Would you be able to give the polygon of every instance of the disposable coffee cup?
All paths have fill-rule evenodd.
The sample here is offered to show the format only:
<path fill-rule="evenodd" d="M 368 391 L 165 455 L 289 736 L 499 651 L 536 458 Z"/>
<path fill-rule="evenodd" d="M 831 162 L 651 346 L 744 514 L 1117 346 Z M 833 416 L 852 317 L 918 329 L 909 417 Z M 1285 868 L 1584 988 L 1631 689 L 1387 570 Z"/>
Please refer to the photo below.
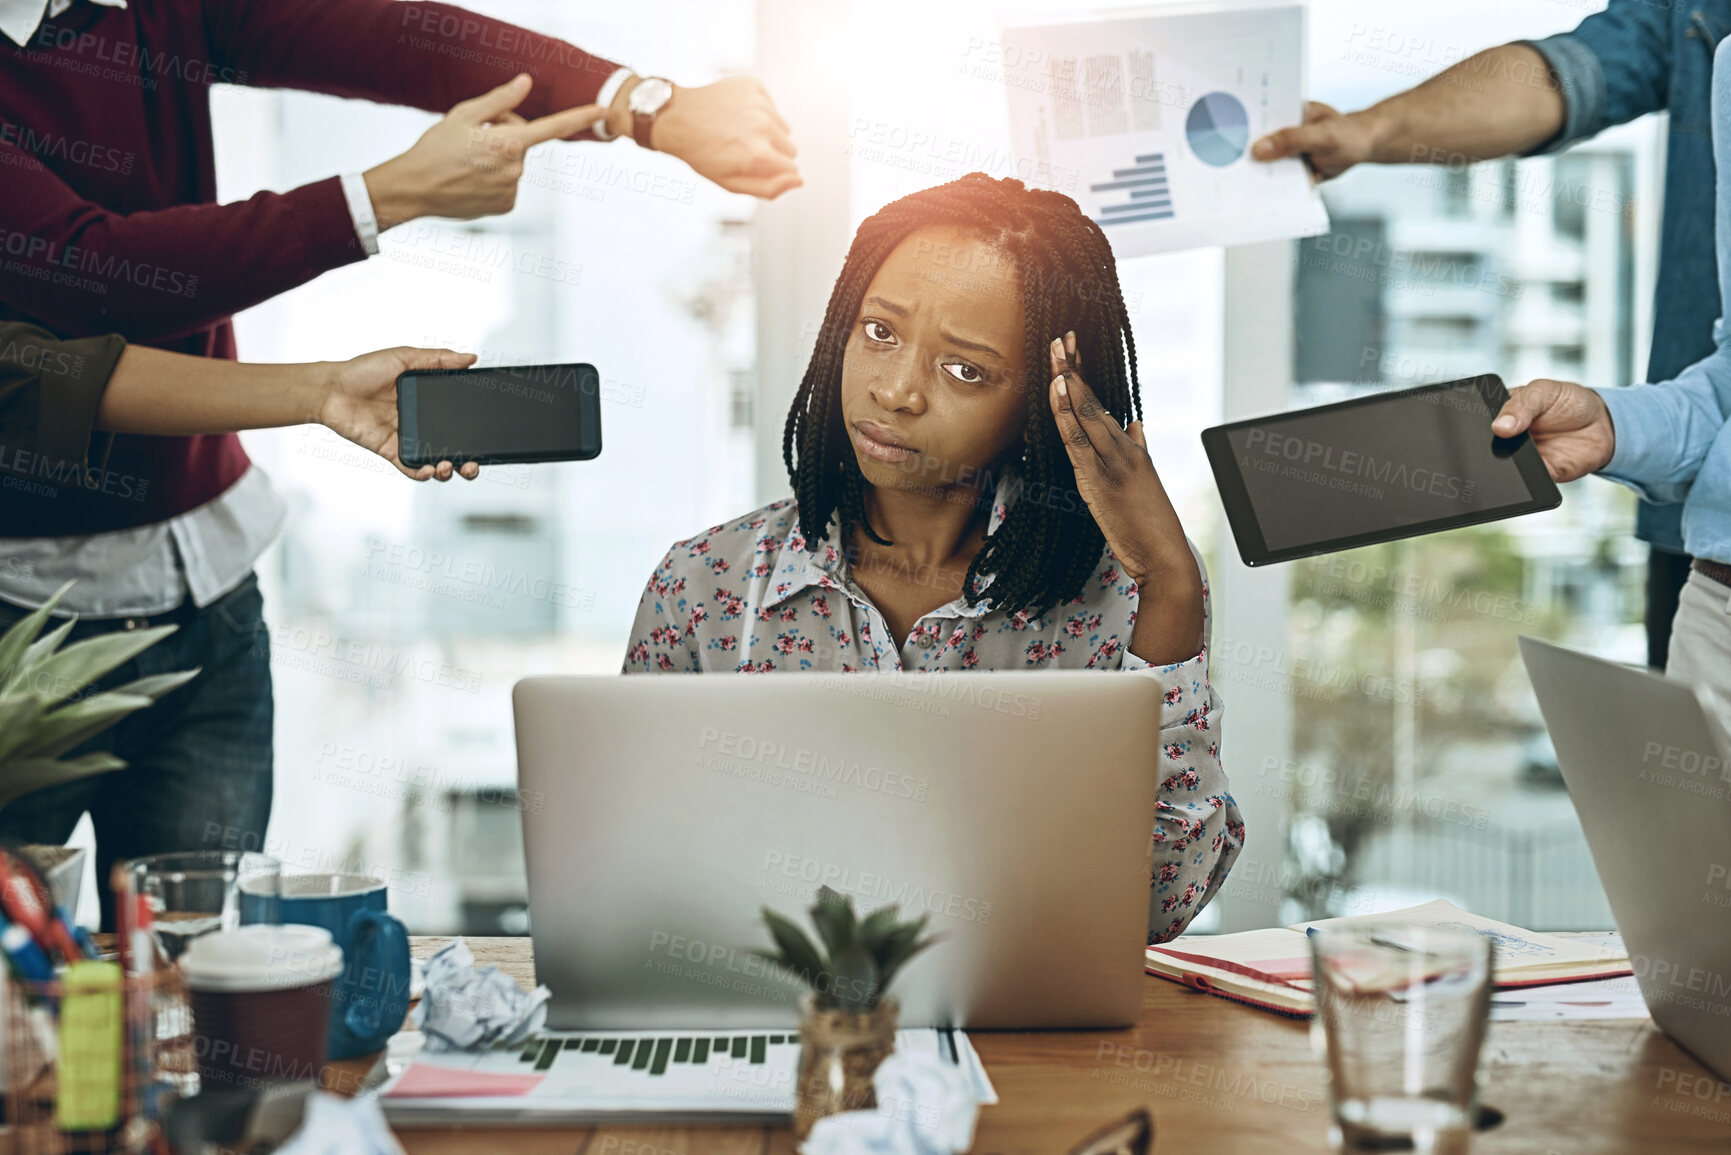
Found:
<path fill-rule="evenodd" d="M 194 1049 L 202 1090 L 253 1089 L 270 1085 L 317 1080 L 326 1056 L 332 987 L 343 971 L 343 955 L 326 929 L 300 925 L 252 925 L 195 938 L 179 961 L 193 1013 Z"/>

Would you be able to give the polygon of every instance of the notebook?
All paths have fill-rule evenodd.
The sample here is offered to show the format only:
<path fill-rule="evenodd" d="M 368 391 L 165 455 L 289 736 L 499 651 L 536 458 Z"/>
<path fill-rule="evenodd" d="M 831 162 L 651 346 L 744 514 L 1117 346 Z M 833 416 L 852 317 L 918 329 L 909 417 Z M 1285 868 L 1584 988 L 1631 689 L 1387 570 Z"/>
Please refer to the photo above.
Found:
<path fill-rule="evenodd" d="M 1392 922 L 1472 930 L 1491 937 L 1495 944 L 1494 985 L 1502 989 L 1630 975 L 1629 958 L 1618 941 L 1581 941 L 1534 932 L 1469 913 L 1440 898 L 1427 904 L 1376 915 L 1329 919 L 1283 927 L 1212 936 L 1186 936 L 1145 949 L 1145 967 L 1150 973 L 1206 991 L 1280 1013 L 1307 1018 L 1313 1011 L 1310 976 L 1310 954 L 1306 934 L 1309 928 Z"/>
<path fill-rule="evenodd" d="M 793 1112 L 799 1035 L 783 1031 L 543 1031 L 518 1048 L 477 1052 L 420 1052 L 393 1073 L 379 1091 L 386 1119 L 398 1125 L 465 1123 L 516 1124 L 654 1122 L 684 1124 L 782 1122 Z M 897 1032 L 897 1051 L 933 1054 L 964 1069 L 981 1103 L 997 1103 L 997 1095 L 965 1032 L 911 1028 Z"/>

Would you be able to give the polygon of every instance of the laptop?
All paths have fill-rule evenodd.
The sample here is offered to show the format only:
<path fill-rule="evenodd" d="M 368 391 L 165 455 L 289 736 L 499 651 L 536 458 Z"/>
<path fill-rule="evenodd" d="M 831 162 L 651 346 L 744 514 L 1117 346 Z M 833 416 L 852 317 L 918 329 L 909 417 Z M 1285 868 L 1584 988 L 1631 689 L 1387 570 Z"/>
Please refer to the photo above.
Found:
<path fill-rule="evenodd" d="M 552 989 L 548 1026 L 557 1029 L 772 1027 L 797 1023 L 801 984 L 752 952 L 771 949 L 763 908 L 789 916 L 813 935 L 807 913 L 821 884 L 851 897 L 857 915 L 894 903 L 908 919 L 925 911 L 939 940 L 894 977 L 902 1027 L 1109 1028 L 1130 1025 L 1141 1015 L 1163 688 L 1152 673 L 1032 672 L 896 675 L 824 674 L 532 677 L 516 683 L 513 698 L 537 981 Z"/>
<path fill-rule="evenodd" d="M 1731 1079 L 1731 827 L 1731 753 L 1718 700 L 1706 689 L 1524 636 L 1519 645 L 1565 780 L 1647 1007 L 1658 1027 L 1723 1079 Z"/>

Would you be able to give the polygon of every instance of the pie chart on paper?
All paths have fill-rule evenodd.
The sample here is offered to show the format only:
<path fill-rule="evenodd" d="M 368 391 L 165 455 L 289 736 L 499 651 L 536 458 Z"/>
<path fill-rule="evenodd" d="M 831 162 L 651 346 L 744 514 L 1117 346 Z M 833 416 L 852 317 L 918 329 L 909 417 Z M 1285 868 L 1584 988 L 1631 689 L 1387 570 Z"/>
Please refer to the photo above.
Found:
<path fill-rule="evenodd" d="M 1202 96 L 1191 108 L 1186 119 L 1185 132 L 1189 145 L 1199 159 L 1212 167 L 1225 167 L 1239 159 L 1244 153 L 1249 141 L 1249 126 L 1247 113 L 1242 103 L 1229 93 L 1216 91 Z"/>

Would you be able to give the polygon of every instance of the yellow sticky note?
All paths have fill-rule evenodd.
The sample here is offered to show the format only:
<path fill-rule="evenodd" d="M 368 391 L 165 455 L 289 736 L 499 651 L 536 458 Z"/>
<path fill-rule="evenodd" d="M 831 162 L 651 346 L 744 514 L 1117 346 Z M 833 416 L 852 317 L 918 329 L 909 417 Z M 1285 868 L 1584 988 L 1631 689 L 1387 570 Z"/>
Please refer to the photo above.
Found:
<path fill-rule="evenodd" d="M 117 963 L 82 959 L 71 963 L 63 975 L 59 1021 L 58 1092 L 55 1121 L 61 1131 L 105 1130 L 120 1122 L 123 1051 L 123 986 L 121 969 Z"/>

